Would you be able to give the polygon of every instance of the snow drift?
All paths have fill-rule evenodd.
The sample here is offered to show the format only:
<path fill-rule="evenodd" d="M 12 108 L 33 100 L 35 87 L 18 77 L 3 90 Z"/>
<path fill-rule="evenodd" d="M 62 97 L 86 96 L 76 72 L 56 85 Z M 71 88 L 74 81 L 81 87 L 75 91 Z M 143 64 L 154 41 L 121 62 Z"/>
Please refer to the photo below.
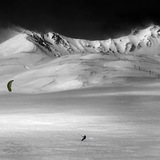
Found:
<path fill-rule="evenodd" d="M 82 39 L 77 39 L 66 37 L 57 33 L 50 32 L 46 34 L 41 34 L 31 31 L 26 30 L 10 39 L 0 44 L 0 93 L 8 92 L 6 86 L 9 81 L 13 79 L 12 90 L 13 92 L 34 93 L 38 93 L 51 92 L 88 87 L 119 85 L 135 85 L 153 83 L 159 84 L 160 80 L 160 26 L 153 25 L 143 30 L 133 30 L 129 35 L 114 39 L 100 40 L 91 41 Z"/>

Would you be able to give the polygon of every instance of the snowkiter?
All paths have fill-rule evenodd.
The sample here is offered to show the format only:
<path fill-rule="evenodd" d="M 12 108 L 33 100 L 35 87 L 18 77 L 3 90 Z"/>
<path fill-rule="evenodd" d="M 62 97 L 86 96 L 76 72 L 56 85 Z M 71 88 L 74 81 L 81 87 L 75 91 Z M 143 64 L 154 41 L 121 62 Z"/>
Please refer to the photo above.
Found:
<path fill-rule="evenodd" d="M 86 135 L 83 135 L 81 141 L 84 141 L 86 139 Z"/>

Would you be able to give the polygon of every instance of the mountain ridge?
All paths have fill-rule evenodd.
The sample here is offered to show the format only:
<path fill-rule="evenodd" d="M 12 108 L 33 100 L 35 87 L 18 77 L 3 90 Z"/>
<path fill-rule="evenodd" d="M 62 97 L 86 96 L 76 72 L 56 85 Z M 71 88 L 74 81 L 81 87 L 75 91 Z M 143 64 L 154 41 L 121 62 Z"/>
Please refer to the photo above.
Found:
<path fill-rule="evenodd" d="M 131 34 L 119 38 L 103 40 L 92 40 L 78 39 L 66 37 L 57 33 L 51 32 L 50 32 L 46 34 L 38 34 L 35 32 L 30 32 L 32 33 L 28 35 L 27 39 L 34 43 L 39 44 L 44 47 L 50 52 L 54 52 L 55 56 L 59 57 L 61 56 L 61 52 L 64 54 L 72 54 L 73 52 L 78 53 L 84 53 L 88 52 L 92 53 L 113 54 L 113 53 L 128 54 L 132 52 L 136 51 L 143 47 L 152 47 L 153 44 L 156 40 L 158 44 L 159 43 L 160 33 L 160 27 L 156 25 L 153 25 L 145 29 L 140 30 L 134 29 L 136 30 L 132 30 Z"/>

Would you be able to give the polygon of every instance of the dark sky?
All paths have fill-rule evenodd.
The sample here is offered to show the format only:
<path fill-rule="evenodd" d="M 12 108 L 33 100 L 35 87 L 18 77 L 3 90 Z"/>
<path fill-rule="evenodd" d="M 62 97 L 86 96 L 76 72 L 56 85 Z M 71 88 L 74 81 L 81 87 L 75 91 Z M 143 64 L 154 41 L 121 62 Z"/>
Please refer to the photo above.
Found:
<path fill-rule="evenodd" d="M 147 0 L 144 1 L 140 0 L 138 1 L 134 0 L 130 1 L 114 0 L 102 1 L 98 0 L 89 2 L 83 0 L 79 1 L 75 0 L 71 2 L 66 0 L 64 1 L 56 0 L 49 1 L 45 0 L 41 1 L 27 0 L 26 1 L 20 0 L 9 0 L 4 3 L 0 5 L 0 23 L 1 27 L 5 28 L 12 24 L 21 26 L 27 29 L 34 30 L 40 32 L 45 33 L 49 31 L 53 31 L 70 37 L 90 39 L 105 39 L 109 37 L 112 37 L 130 33 L 131 29 L 135 27 L 145 27 L 152 22 L 156 24 L 160 23 L 159 3 L 152 1 L 148 2 Z"/>

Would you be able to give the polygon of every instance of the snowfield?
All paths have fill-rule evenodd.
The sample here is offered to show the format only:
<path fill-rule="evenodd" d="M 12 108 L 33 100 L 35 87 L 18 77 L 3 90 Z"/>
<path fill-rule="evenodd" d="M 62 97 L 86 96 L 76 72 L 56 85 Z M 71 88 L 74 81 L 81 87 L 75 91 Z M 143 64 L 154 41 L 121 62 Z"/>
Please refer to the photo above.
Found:
<path fill-rule="evenodd" d="M 159 129 L 160 121 L 160 100 L 159 95 L 147 94 L 156 90 L 155 88 L 137 87 L 122 87 L 118 87 L 88 88 L 60 92 L 37 94 L 4 94 L 0 95 L 0 124 L 1 128 L 0 133 L 0 159 L 3 160 L 53 160 L 87 160 L 85 159 L 95 160 L 99 159 L 104 160 L 108 159 L 113 160 L 128 160 L 132 159 L 137 160 L 158 160 L 160 157 L 160 127 Z M 81 143 L 82 134 L 87 134 L 87 139 Z M 143 94 L 135 94 L 139 91 L 143 92 Z"/>

